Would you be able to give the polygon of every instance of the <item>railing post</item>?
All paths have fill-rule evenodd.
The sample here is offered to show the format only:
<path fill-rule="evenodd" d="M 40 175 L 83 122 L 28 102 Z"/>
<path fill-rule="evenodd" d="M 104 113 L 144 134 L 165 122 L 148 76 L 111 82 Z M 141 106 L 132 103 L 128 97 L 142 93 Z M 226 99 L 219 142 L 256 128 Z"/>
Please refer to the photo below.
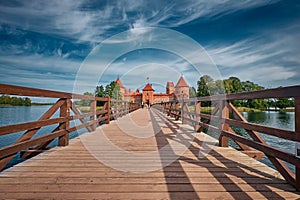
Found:
<path fill-rule="evenodd" d="M 173 116 L 175 116 L 175 120 L 179 120 L 179 116 L 180 118 L 179 113 L 180 113 L 179 110 L 179 102 L 177 102 L 176 101 L 175 106 L 176 112 L 175 110 L 176 115 Z"/>
<path fill-rule="evenodd" d="M 220 106 L 221 110 L 220 117 L 224 119 L 229 119 L 229 110 L 228 105 L 226 101 L 222 101 Z M 221 132 L 219 139 L 219 146 L 223 147 L 227 147 L 229 146 L 228 139 L 229 141 L 228 137 L 223 136 Z M 229 125 L 227 124 L 222 120 L 221 119 L 220 130 L 223 131 L 229 131 Z"/>
<path fill-rule="evenodd" d="M 189 111 L 187 109 L 187 103 L 183 101 L 182 103 L 181 114 L 182 119 L 180 120 L 182 120 L 182 124 L 188 123 L 186 122 L 188 121 L 184 119 L 187 117 L 187 113 L 185 112 Z"/>
<path fill-rule="evenodd" d="M 294 102 L 295 106 L 295 119 L 294 117 L 295 123 L 295 132 L 297 139 L 300 139 L 300 97 L 296 97 Z M 300 166 L 297 166 L 296 164 L 295 169 L 296 174 L 295 186 L 297 191 L 300 191 Z M 296 156 L 300 156 L 300 149 L 297 149 L 296 147 Z"/>
<path fill-rule="evenodd" d="M 195 130 L 196 132 L 200 132 L 200 128 L 201 128 L 199 124 L 200 121 L 201 123 L 201 117 L 199 115 L 201 112 L 201 103 L 202 102 L 198 101 L 196 103 L 195 114 L 196 112 L 196 122 L 197 122 L 195 126 Z"/>
<path fill-rule="evenodd" d="M 107 112 L 107 118 L 105 122 L 107 124 L 109 124 L 110 123 L 111 113 L 110 96 L 106 96 L 107 100 L 106 106 Z"/>
<path fill-rule="evenodd" d="M 68 119 L 70 115 L 71 100 L 69 99 L 64 99 L 64 102 L 60 108 L 60 117 L 66 118 L 67 120 L 59 125 L 59 129 L 62 130 L 67 130 L 69 127 L 69 121 Z M 69 133 L 67 133 L 64 135 L 59 137 L 58 140 L 58 146 L 67 146 L 69 143 Z"/>
<path fill-rule="evenodd" d="M 171 113 L 171 105 L 172 105 L 169 101 L 168 105 L 167 116 L 172 116 L 170 115 Z"/>
<path fill-rule="evenodd" d="M 90 116 L 90 121 L 94 121 L 96 119 L 95 114 L 96 116 L 96 104 L 97 104 L 96 100 L 92 100 L 90 103 L 90 112 L 94 113 L 92 114 L 94 115 Z M 95 130 L 96 130 L 97 124 L 99 123 L 95 122 L 92 124 L 92 129 Z"/>

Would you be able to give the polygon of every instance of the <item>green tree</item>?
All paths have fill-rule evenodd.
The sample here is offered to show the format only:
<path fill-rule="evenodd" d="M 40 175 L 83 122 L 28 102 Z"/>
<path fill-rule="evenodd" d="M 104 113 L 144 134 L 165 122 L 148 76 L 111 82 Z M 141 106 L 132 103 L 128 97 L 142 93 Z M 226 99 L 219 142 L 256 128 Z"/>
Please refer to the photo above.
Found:
<path fill-rule="evenodd" d="M 25 98 L 24 99 L 24 105 L 27 106 L 31 106 L 31 99 L 27 97 Z"/>
<path fill-rule="evenodd" d="M 208 85 L 212 83 L 213 83 L 213 79 L 209 76 L 207 75 L 203 75 L 205 76 L 200 77 L 200 79 L 197 83 L 198 88 L 197 89 L 197 97 L 211 96 L 210 91 Z"/>
<path fill-rule="evenodd" d="M 97 86 L 95 90 L 95 96 L 98 97 L 105 97 L 105 90 L 103 86 L 104 85 L 99 85 L 101 86 Z"/>
<path fill-rule="evenodd" d="M 210 76 L 206 75 L 205 75 L 201 77 L 200 77 L 199 81 L 197 83 L 197 97 L 199 97 L 210 96 L 211 94 L 209 87 L 209 85 L 212 85 L 213 84 L 213 80 Z M 202 102 L 201 105 L 204 106 L 210 106 L 211 104 L 211 102 Z"/>
<path fill-rule="evenodd" d="M 189 90 L 189 97 L 192 98 L 196 97 L 196 89 L 194 87 L 190 87 Z"/>
<path fill-rule="evenodd" d="M 2 95 L 0 98 L 0 103 L 1 105 L 5 105 L 22 106 L 31 106 L 31 99 L 27 97 L 26 98 L 16 97 L 17 96 L 11 97 L 7 95 Z"/>
<path fill-rule="evenodd" d="M 106 85 L 105 90 L 105 95 L 107 95 L 114 99 L 122 99 L 121 95 L 120 94 L 120 88 L 118 84 L 114 81 L 113 80 L 110 84 Z"/>
<path fill-rule="evenodd" d="M 81 100 L 77 103 L 79 106 L 90 106 L 90 100 L 83 99 Z M 84 95 L 89 96 L 93 96 L 93 94 L 89 92 L 85 92 Z"/>
<path fill-rule="evenodd" d="M 294 107 L 294 101 L 293 99 L 285 98 L 278 98 L 275 103 L 276 107 L 281 108 L 279 109 L 283 109 L 289 107 Z"/>
<path fill-rule="evenodd" d="M 97 86 L 95 90 L 95 96 L 98 97 L 105 97 L 106 96 L 104 87 L 102 86 L 104 85 L 99 85 L 101 86 Z M 97 101 L 97 106 L 103 106 L 104 104 L 105 103 L 101 101 Z"/>

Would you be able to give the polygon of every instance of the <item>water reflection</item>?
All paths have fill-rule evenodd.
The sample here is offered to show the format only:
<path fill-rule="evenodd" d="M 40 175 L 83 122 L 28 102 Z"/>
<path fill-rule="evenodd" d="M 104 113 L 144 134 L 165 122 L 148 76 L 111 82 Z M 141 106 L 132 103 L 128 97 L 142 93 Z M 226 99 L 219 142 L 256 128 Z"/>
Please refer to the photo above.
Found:
<path fill-rule="evenodd" d="M 268 112 L 252 112 L 248 113 L 244 112 L 241 114 L 250 122 L 265 125 L 288 130 L 294 130 L 294 113 L 292 112 L 275 112 L 272 111 Z"/>
<path fill-rule="evenodd" d="M 250 112 L 248 113 L 243 113 L 243 114 L 249 122 L 259 123 L 263 123 L 268 120 L 269 116 L 266 112 Z"/>

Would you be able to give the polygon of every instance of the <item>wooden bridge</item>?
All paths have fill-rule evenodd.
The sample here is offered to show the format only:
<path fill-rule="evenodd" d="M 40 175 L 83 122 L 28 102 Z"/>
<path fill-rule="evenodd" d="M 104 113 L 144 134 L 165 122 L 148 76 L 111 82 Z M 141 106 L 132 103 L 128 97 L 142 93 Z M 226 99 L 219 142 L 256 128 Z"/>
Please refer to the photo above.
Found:
<path fill-rule="evenodd" d="M 162 103 L 154 106 L 150 109 L 141 109 L 139 104 L 115 100 L 108 97 L 102 98 L 0 84 L 0 94 L 57 98 L 57 102 L 36 121 L 10 125 L 0 127 L 0 140 L 3 135 L 24 131 L 21 137 L 13 144 L 0 149 L 0 166 L 2 170 L 15 155 L 30 159 L 0 172 L 0 199 L 119 199 L 198 199 L 202 198 L 237 199 L 295 199 L 300 198 L 300 164 L 300 158 L 293 154 L 271 146 L 266 143 L 258 132 L 296 142 L 300 142 L 300 86 L 297 86 L 221 96 L 216 96 Z M 241 99 L 284 98 L 295 98 L 295 130 L 291 131 L 250 123 L 237 111 L 230 101 Z M 90 111 L 82 114 L 76 105 L 76 100 L 88 100 L 90 104 Z M 209 114 L 201 113 L 201 105 L 204 101 L 214 102 L 214 110 Z M 35 136 L 43 126 L 58 125 L 52 132 L 41 136 Z M 74 131 L 85 127 L 89 133 L 84 134 L 69 141 L 69 134 Z M 268 157 L 277 170 L 271 168 L 254 159 L 262 158 L 262 154 Z M 238 150 L 228 146 L 228 137 L 237 144 Z M 46 147 L 58 137 L 58 146 L 50 149 Z M 247 135 L 236 134 L 233 127 L 244 129 Z M 219 135 L 218 140 L 208 136 L 206 132 L 213 132 Z M 295 171 L 287 167 L 286 162 L 293 164 Z M 54 117 L 55 112 L 59 112 L 59 117 Z M 99 101 L 101 106 L 97 107 Z"/>

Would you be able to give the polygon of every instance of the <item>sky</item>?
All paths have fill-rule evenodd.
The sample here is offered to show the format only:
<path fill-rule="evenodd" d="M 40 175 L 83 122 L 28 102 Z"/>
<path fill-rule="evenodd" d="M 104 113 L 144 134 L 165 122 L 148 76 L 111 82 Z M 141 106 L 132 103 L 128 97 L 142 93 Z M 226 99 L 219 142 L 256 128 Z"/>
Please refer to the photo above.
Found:
<path fill-rule="evenodd" d="M 249 0 L 242 1 L 230 0 L 202 0 L 162 1 L 158 0 L 148 1 L 139 0 L 115 1 L 111 0 L 105 1 L 68 0 L 36 1 L 0 0 L 0 83 L 30 87 L 80 93 L 87 91 L 93 91 L 97 84 L 106 84 L 120 77 L 125 87 L 133 89 L 142 88 L 148 82 L 153 83 L 156 92 L 164 92 L 164 88 L 167 81 L 173 81 L 175 85 L 181 74 L 191 86 L 195 86 L 200 76 L 209 73 L 207 69 L 213 65 L 211 74 L 217 74 L 214 78 L 227 78 L 234 76 L 244 81 L 248 80 L 269 88 L 300 84 L 300 72 L 299 68 L 300 60 L 300 1 L 294 0 L 261 0 L 257 1 Z M 194 42 L 198 44 L 200 55 L 196 52 Z M 169 36 L 161 39 L 163 32 Z M 181 46 L 180 41 L 189 41 Z M 185 48 L 191 43 L 191 49 Z M 128 48 L 122 47 L 125 42 Z M 123 48 L 122 54 L 117 53 Z"/>

